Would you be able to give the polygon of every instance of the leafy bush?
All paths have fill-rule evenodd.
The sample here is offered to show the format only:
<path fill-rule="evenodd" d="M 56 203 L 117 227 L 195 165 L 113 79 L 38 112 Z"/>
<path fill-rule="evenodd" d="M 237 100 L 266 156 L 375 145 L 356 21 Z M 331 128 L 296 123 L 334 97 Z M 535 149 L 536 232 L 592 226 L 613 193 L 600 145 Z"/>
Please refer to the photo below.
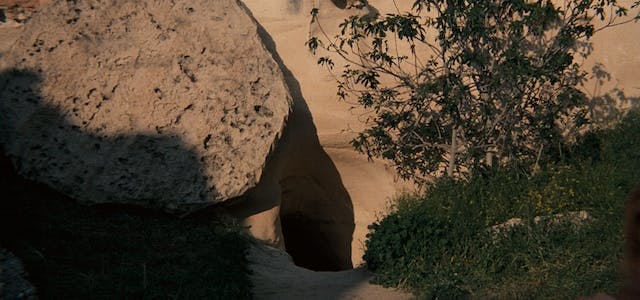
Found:
<path fill-rule="evenodd" d="M 530 176 L 516 169 L 498 170 L 490 174 L 478 174 L 465 181 L 443 179 L 428 189 L 424 196 L 406 196 L 398 200 L 393 212 L 371 226 L 364 258 L 368 267 L 376 273 L 375 281 L 386 286 L 401 286 L 429 299 L 454 299 L 466 296 L 479 299 L 550 298 L 572 299 L 597 292 L 615 292 L 619 287 L 616 268 L 622 253 L 622 227 L 623 205 L 627 195 L 640 180 L 640 113 L 632 112 L 615 128 L 592 133 L 580 141 L 565 163 L 551 165 Z M 586 209 L 591 218 L 579 227 L 569 222 L 558 224 L 532 223 L 534 216 L 550 215 Z M 523 218 L 524 224 L 497 236 L 487 229 L 515 217 Z"/>
<path fill-rule="evenodd" d="M 357 149 L 371 156 L 387 159 L 394 163 L 399 174 L 420 183 L 426 183 L 446 167 L 449 178 L 480 167 L 517 164 L 526 165 L 554 155 L 562 143 L 565 131 L 575 132 L 590 119 L 587 96 L 577 87 L 587 78 L 577 58 L 589 55 L 588 39 L 597 31 L 614 25 L 617 18 L 627 15 L 627 9 L 614 1 L 575 0 L 555 1 L 494 0 L 443 1 L 437 0 L 415 0 L 412 11 L 378 15 L 353 16 L 343 22 L 337 36 L 312 37 L 307 44 L 314 54 L 318 48 L 345 61 L 344 67 L 334 75 L 338 84 L 338 95 L 371 113 L 364 130 L 352 142 Z M 318 63 L 332 71 L 335 66 L 332 55 L 319 57 Z M 596 27 L 592 21 L 596 18 L 607 20 L 602 27 Z M 640 16 L 632 16 L 626 21 L 639 20 Z M 312 15 L 317 16 L 318 10 L 314 9 Z"/>

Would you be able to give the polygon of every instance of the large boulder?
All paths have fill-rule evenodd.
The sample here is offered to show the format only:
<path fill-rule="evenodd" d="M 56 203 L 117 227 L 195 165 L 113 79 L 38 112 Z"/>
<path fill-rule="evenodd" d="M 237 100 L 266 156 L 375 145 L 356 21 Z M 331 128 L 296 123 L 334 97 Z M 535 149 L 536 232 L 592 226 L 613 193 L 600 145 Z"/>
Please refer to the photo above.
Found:
<path fill-rule="evenodd" d="M 80 0 L 76 1 L 53 1 L 24 25 L 24 31 L 9 52 L 1 55 L 0 64 L 0 147 L 12 160 L 18 172 L 24 176 L 49 185 L 85 203 L 120 203 L 135 204 L 175 211 L 183 211 L 240 196 L 259 182 L 267 159 L 278 141 L 291 108 L 291 98 L 278 66 L 259 38 L 256 24 L 234 0 L 151 0 L 147 1 L 107 0 Z"/>

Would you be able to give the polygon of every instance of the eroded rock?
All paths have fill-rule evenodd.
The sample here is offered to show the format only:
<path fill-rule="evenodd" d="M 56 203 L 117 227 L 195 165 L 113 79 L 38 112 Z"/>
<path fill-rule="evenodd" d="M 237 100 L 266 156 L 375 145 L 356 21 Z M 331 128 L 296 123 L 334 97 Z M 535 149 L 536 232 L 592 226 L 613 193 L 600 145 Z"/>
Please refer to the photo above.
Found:
<path fill-rule="evenodd" d="M 38 9 L 43 6 L 47 4 L 50 0 L 0 0 L 0 24 L 4 22 L 24 22 Z"/>
<path fill-rule="evenodd" d="M 583 210 L 578 211 L 570 211 L 564 214 L 558 213 L 558 214 L 538 216 L 533 218 L 533 224 L 557 225 L 564 222 L 570 223 L 576 226 L 581 226 L 586 222 L 592 220 L 592 218 L 588 212 Z M 515 227 L 523 225 L 525 220 L 518 218 L 512 218 L 504 222 L 490 227 L 491 233 L 495 235 L 503 233 L 507 233 Z"/>
<path fill-rule="evenodd" d="M 37 299 L 36 294 L 36 290 L 30 282 L 26 280 L 26 274 L 22 264 L 19 259 L 6 249 L 0 247 L 0 299 L 19 299 L 30 300 Z"/>
<path fill-rule="evenodd" d="M 24 27 L 24 32 L 0 63 L 0 144 L 20 174 L 53 187 L 85 203 L 127 203 L 183 211 L 205 204 L 219 202 L 242 195 L 259 181 L 267 158 L 281 134 L 291 106 L 291 99 L 279 68 L 258 37 L 256 24 L 234 0 L 169 1 L 83 0 L 77 1 L 56 1 L 35 15 Z"/>

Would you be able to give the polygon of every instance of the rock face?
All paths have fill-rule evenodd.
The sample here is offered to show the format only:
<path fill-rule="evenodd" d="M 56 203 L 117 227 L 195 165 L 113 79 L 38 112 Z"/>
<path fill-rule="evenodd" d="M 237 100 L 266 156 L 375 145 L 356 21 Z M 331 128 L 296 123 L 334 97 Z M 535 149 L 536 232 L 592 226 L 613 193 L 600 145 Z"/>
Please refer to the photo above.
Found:
<path fill-rule="evenodd" d="M 306 169 L 304 175 L 314 179 L 304 181 L 299 177 L 289 176 L 290 180 L 282 180 L 283 189 L 292 190 L 286 186 L 314 186 L 308 182 L 318 182 L 315 178 L 330 178 L 325 175 L 315 175 L 324 170 L 333 170 L 326 173 L 338 173 L 338 182 L 343 186 L 350 203 L 354 224 L 350 254 L 354 265 L 361 263 L 366 235 L 369 231 L 367 227 L 387 211 L 389 201 L 398 192 L 412 189 L 411 185 L 396 179 L 393 170 L 387 167 L 386 162 L 379 160 L 369 161 L 366 156 L 356 152 L 349 143 L 355 133 L 363 130 L 364 111 L 353 109 L 351 103 L 340 101 L 336 95 L 336 83 L 332 75 L 316 63 L 319 57 L 328 54 L 323 52 L 316 56 L 305 50 L 304 43 L 312 36 L 324 37 L 323 32 L 332 37 L 339 32 L 339 24 L 352 15 L 397 13 L 411 10 L 412 1 L 369 0 L 365 1 L 339 0 L 316 0 L 312 1 L 296 0 L 244 0 L 253 15 L 273 41 L 272 47 L 280 57 L 284 66 L 289 70 L 284 76 L 290 84 L 298 87 L 293 94 L 295 106 L 291 125 L 297 120 L 307 120 L 309 124 L 302 122 L 295 126 L 296 138 L 309 134 L 317 135 L 317 144 L 304 150 L 288 153 L 286 162 L 299 158 L 301 168 Z M 594 63 L 601 62 L 611 73 L 612 79 L 608 86 L 597 87 L 596 91 L 607 92 L 613 84 L 631 96 L 639 97 L 638 72 L 640 68 L 640 45 L 635 38 L 640 27 L 640 23 L 630 23 L 597 33 L 593 38 L 594 53 L 585 64 L 585 70 L 590 70 Z M 314 195 L 324 194 L 314 191 L 303 195 L 291 192 L 283 193 L 281 209 L 287 249 L 296 261 L 296 255 L 289 249 L 290 241 L 285 232 L 300 229 L 301 218 L 305 224 L 312 224 L 300 215 L 326 225 L 334 220 L 326 221 L 327 216 L 334 216 L 341 206 L 335 204 L 332 209 L 317 209 L 313 204 Z M 305 159 L 320 151 L 334 164 L 309 164 Z M 339 57 L 332 56 L 335 63 L 334 74 L 340 74 L 342 64 Z M 314 8 L 319 8 L 318 22 L 312 21 L 309 12 Z M 337 196 L 341 193 L 332 193 L 328 183 L 316 188 Z M 591 83 L 585 86 L 586 90 L 593 91 L 595 86 Z M 618 1 L 623 5 L 630 6 L 631 0 Z M 629 12 L 629 16 L 635 15 L 637 8 Z M 305 126 L 314 128 L 302 133 Z M 308 191 L 312 188 L 302 188 L 297 191 Z M 318 199 L 317 203 L 328 203 Z"/>
<path fill-rule="evenodd" d="M 266 161 L 280 136 L 291 108 L 291 99 L 279 68 L 258 37 L 256 24 L 234 0 L 181 0 L 169 1 L 83 0 L 79 1 L 54 1 L 24 25 L 24 32 L 0 63 L 0 145 L 22 175 L 50 185 L 85 203 L 126 203 L 180 211 L 240 196 L 259 182 Z"/>
<path fill-rule="evenodd" d="M 321 0 L 313 1 L 291 0 L 248 0 L 244 2 L 264 29 L 263 38 L 271 41 L 271 46 L 280 58 L 285 75 L 294 99 L 294 108 L 288 130 L 291 134 L 285 146 L 300 144 L 306 147 L 281 147 L 280 151 L 287 153 L 282 160 L 274 159 L 273 164 L 281 164 L 283 172 L 275 177 L 283 178 L 279 181 L 282 191 L 282 201 L 279 212 L 287 251 L 291 254 L 296 264 L 318 270 L 325 270 L 305 261 L 320 260 L 321 255 L 342 257 L 355 266 L 361 263 L 368 226 L 385 213 L 390 199 L 401 190 L 413 188 L 410 184 L 397 180 L 393 170 L 383 161 L 375 159 L 371 161 L 365 156 L 355 151 L 350 143 L 356 132 L 363 129 L 362 117 L 363 111 L 353 110 L 350 103 L 338 100 L 335 81 L 331 75 L 316 63 L 318 58 L 307 51 L 304 45 L 311 35 L 323 36 L 317 23 L 311 21 L 310 10 L 318 7 L 320 23 L 330 37 L 338 33 L 338 25 L 351 15 L 373 14 L 378 6 L 373 4 L 369 6 L 354 5 L 357 1 Z M 391 12 L 395 2 L 378 1 L 390 9 L 382 12 Z M 257 214 L 255 224 L 262 224 Z M 335 56 L 336 68 L 341 65 Z M 323 259 L 323 261 L 335 261 L 335 259 Z M 342 72 L 337 68 L 336 75 Z M 346 264 L 339 264 L 343 269 Z M 332 235 L 333 239 L 325 238 Z"/>
<path fill-rule="evenodd" d="M 16 257 L 6 249 L 0 248 L 0 299 L 24 299 L 26 300 L 37 299 L 36 295 L 36 291 L 32 284 L 25 279 L 25 272 L 22 264 L 17 257 Z"/>
<path fill-rule="evenodd" d="M 31 15 L 35 11 L 40 7 L 47 4 L 51 0 L 0 0 L 0 22 L 12 21 L 23 22 L 27 20 Z"/>

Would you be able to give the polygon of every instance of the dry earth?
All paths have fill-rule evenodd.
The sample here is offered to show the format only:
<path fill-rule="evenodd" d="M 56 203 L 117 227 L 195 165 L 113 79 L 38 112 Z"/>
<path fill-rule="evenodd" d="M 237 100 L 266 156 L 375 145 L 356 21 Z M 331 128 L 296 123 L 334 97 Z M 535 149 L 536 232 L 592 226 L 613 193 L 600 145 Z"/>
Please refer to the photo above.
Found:
<path fill-rule="evenodd" d="M 369 283 L 372 274 L 362 268 L 337 272 L 316 272 L 296 266 L 288 255 L 283 251 L 261 244 L 256 244 L 250 249 L 248 258 L 251 264 L 254 298 L 259 299 L 275 300 L 282 299 L 305 299 L 309 300 L 340 299 L 359 299 L 392 300 L 413 299 L 413 295 L 394 289 L 388 289 Z"/>

